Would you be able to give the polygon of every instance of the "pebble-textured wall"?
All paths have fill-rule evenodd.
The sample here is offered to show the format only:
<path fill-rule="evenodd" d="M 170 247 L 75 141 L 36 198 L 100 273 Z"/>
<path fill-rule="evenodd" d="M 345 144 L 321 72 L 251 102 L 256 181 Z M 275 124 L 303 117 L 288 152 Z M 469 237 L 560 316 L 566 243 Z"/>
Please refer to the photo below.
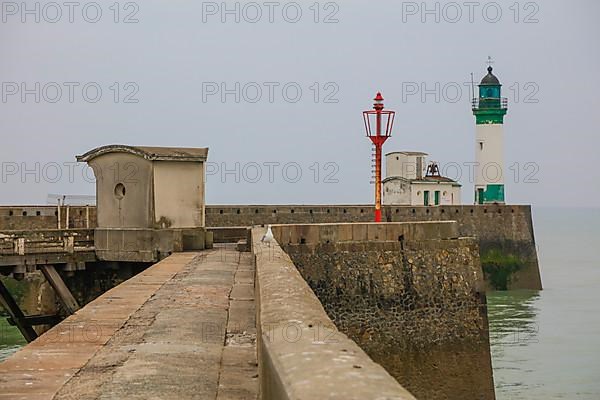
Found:
<path fill-rule="evenodd" d="M 300 272 L 328 309 L 334 322 L 355 337 L 360 337 L 366 341 L 385 341 L 403 348 L 428 346 L 433 343 L 461 338 L 476 340 L 486 336 L 487 322 L 482 316 L 485 312 L 485 305 L 479 292 L 481 276 L 476 244 L 470 239 L 454 240 L 431 240 L 419 242 L 404 242 L 404 251 L 400 250 L 402 243 L 368 243 L 363 246 L 364 250 L 357 252 L 357 246 L 351 243 L 319 245 L 309 250 L 309 246 L 284 246 Z"/>
<path fill-rule="evenodd" d="M 426 240 L 406 236 L 397 241 L 328 242 L 282 245 L 302 275 L 309 284 L 338 328 L 354 340 L 376 361 L 380 363 L 419 399 L 494 399 L 486 304 L 477 241 L 469 238 L 433 238 Z"/>

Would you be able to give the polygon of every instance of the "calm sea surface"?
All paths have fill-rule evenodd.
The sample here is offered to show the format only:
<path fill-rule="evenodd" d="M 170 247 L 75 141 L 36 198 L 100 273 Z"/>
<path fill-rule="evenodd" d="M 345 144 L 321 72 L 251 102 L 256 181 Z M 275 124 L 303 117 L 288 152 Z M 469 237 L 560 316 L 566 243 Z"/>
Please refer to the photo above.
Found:
<path fill-rule="evenodd" d="M 19 331 L 14 327 L 10 326 L 7 322 L 5 316 L 1 315 L 0 318 L 0 362 L 11 355 L 19 349 L 23 345 L 26 343 Z"/>
<path fill-rule="evenodd" d="M 544 291 L 520 291 L 498 292 L 488 294 L 489 314 L 496 395 L 498 400 L 529 399 L 533 400 L 544 399 L 600 400 L 600 209 L 579 210 L 534 208 L 534 223 Z"/>
<path fill-rule="evenodd" d="M 488 298 L 494 375 L 497 400 L 545 399 L 595 400 L 600 399 L 600 209 L 577 210 L 534 208 L 534 223 L 544 291 L 514 291 L 489 293 Z M 15 328 L 8 326 L 4 318 L 0 318 L 0 361 L 15 352 L 24 342 Z"/>

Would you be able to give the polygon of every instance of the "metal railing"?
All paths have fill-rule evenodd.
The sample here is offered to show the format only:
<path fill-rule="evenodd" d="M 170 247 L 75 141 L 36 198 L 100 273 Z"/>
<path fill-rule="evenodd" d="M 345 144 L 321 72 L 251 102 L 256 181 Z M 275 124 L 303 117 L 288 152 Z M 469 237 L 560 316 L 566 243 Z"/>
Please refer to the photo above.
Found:
<path fill-rule="evenodd" d="M 484 98 L 478 97 L 472 99 L 472 110 L 489 109 L 494 109 L 498 108 L 503 109 L 508 109 L 508 99 L 504 97 L 500 98 Z"/>
<path fill-rule="evenodd" d="M 89 251 L 94 249 L 94 235 L 93 230 L 47 230 L 45 231 L 35 231 L 25 232 L 11 231 L 0 233 L 0 256 L 21 256 L 33 254 L 64 253 L 72 254 L 79 251 Z"/>

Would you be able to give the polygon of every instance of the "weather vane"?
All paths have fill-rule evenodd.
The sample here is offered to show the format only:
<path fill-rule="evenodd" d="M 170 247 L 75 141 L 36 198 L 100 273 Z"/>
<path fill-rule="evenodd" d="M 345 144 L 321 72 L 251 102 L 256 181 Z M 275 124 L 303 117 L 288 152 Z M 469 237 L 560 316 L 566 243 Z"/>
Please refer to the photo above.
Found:
<path fill-rule="evenodd" d="M 488 58 L 487 62 L 486 62 L 489 67 L 493 67 L 491 66 L 495 63 L 494 62 L 491 56 L 488 56 Z"/>

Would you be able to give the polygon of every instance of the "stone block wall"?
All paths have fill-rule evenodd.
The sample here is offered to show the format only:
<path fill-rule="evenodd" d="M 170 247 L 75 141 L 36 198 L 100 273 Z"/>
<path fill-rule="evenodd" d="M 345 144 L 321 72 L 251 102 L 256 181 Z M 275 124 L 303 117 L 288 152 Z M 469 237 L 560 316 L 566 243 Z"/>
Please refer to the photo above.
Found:
<path fill-rule="evenodd" d="M 363 205 L 230 205 L 226 206 L 215 205 L 206 207 L 206 223 L 208 227 L 247 226 L 267 224 L 289 224 L 312 223 L 357 222 L 370 222 L 373 218 L 373 210 L 371 206 Z"/>
<path fill-rule="evenodd" d="M 477 238 L 486 281 L 489 289 L 542 289 L 542 285 L 536 246 L 531 209 L 530 205 L 484 205 L 482 206 L 449 206 L 427 207 L 388 207 L 385 211 L 387 220 L 392 222 L 447 220 L 455 220 L 458 225 L 458 231 L 461 236 L 472 236 Z"/>
<path fill-rule="evenodd" d="M 56 206 L 0 206 L 0 231 L 7 230 L 43 230 L 58 229 L 59 225 L 59 208 Z M 65 230 L 67 218 L 69 228 L 74 229 L 82 229 L 93 228 L 97 226 L 96 206 L 65 206 L 60 208 L 60 228 Z"/>
<path fill-rule="evenodd" d="M 494 395 L 485 293 L 477 240 L 470 238 L 458 238 L 458 225 L 454 222 L 430 222 L 426 223 L 347 224 L 293 225 L 273 227 L 275 236 L 323 305 L 327 313 L 337 327 L 360 345 L 375 361 L 379 362 L 405 387 L 419 399 L 494 399 Z"/>
<path fill-rule="evenodd" d="M 461 206 L 436 206 L 426 207 L 398 206 L 385 206 L 383 212 L 387 222 L 442 221 L 456 221 L 458 225 L 458 235 L 477 238 L 484 266 L 485 278 L 489 289 L 542 289 L 530 205 L 463 205 Z M 206 211 L 207 226 L 245 226 L 269 224 L 299 224 L 361 222 L 371 222 L 373 218 L 373 207 L 369 205 L 292 205 L 280 206 L 272 205 L 248 206 L 231 205 L 227 206 L 207 206 Z"/>
<path fill-rule="evenodd" d="M 387 222 L 434 221 L 457 221 L 459 236 L 477 237 L 486 280 L 489 289 L 542 289 L 530 205 L 464 205 L 462 206 L 433 206 L 429 207 L 389 206 L 384 207 L 383 213 Z M 267 224 L 299 224 L 361 222 L 371 222 L 373 218 L 373 207 L 369 205 L 215 205 L 206 207 L 206 227 L 243 227 Z M 57 206 L 24 207 L 0 207 L 0 230 L 57 229 Z M 89 220 L 90 228 L 96 227 L 96 214 L 95 207 L 69 207 L 69 227 L 74 228 L 85 228 Z M 66 207 L 61 207 L 61 222 L 63 229 L 67 212 Z"/>

